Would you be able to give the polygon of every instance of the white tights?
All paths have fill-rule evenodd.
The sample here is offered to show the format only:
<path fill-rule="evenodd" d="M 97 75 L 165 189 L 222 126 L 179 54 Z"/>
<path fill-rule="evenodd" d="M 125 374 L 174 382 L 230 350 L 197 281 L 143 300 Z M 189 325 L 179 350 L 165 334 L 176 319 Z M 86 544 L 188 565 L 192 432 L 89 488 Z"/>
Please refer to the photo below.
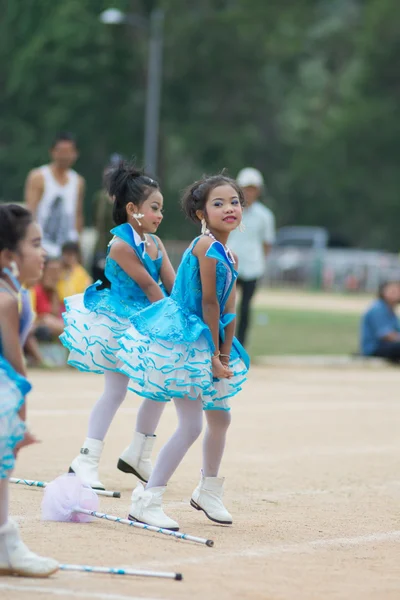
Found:
<path fill-rule="evenodd" d="M 126 396 L 129 378 L 122 374 L 109 371 L 106 371 L 104 377 L 104 391 L 92 410 L 89 420 L 88 433 L 89 438 L 103 441 L 118 409 L 124 400 Z M 136 431 L 149 435 L 154 435 L 156 429 L 165 406 L 164 402 L 157 402 L 145 399 L 140 406 L 137 417 Z"/>
<path fill-rule="evenodd" d="M 147 489 L 166 485 L 191 446 L 200 435 L 202 428 L 202 403 L 199 397 L 195 402 L 185 398 L 174 400 L 178 418 L 178 427 L 174 433 L 160 451 L 151 476 L 146 486 Z M 207 477 L 216 477 L 222 460 L 225 444 L 227 430 L 231 421 L 230 412 L 217 411 L 206 411 L 207 428 L 203 444 L 203 474 Z"/>

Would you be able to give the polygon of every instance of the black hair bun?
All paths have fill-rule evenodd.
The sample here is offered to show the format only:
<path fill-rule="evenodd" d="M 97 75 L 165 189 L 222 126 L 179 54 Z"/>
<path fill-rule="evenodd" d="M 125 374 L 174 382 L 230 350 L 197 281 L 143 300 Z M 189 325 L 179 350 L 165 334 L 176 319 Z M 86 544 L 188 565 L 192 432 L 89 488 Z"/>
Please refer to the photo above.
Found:
<path fill-rule="evenodd" d="M 139 169 L 133 164 L 121 159 L 116 166 L 108 171 L 106 178 L 106 187 L 110 196 L 120 196 L 124 194 L 126 190 L 127 183 L 144 175 L 143 171 Z"/>

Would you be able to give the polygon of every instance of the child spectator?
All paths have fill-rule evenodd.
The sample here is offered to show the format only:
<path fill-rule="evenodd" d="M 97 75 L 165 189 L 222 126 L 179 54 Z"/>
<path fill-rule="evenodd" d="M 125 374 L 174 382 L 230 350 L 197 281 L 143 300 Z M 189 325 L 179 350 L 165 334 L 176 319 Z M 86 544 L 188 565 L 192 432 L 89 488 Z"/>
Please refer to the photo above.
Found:
<path fill-rule="evenodd" d="M 87 287 L 92 283 L 92 279 L 81 264 L 81 257 L 79 245 L 77 242 L 66 242 L 62 248 L 61 265 L 61 274 L 60 279 L 57 285 L 58 298 L 63 302 L 66 297 L 84 292 Z"/>
<path fill-rule="evenodd" d="M 32 301 L 33 309 L 36 314 L 36 320 L 35 335 L 38 340 L 43 341 L 51 341 L 61 335 L 64 329 L 62 314 L 64 310 L 64 303 L 60 300 L 57 289 L 61 276 L 61 263 L 59 259 L 52 258 L 47 260 L 44 268 L 42 280 L 32 290 Z"/>

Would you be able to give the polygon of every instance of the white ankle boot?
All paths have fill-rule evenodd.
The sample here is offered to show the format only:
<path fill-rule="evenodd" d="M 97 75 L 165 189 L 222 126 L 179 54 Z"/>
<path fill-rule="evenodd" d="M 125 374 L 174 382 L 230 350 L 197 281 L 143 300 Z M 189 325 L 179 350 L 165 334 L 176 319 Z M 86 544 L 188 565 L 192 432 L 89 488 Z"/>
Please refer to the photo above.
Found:
<path fill-rule="evenodd" d="M 179 524 L 167 516 L 162 509 L 162 497 L 167 487 L 156 487 L 145 490 L 141 482 L 139 483 L 133 492 L 131 498 L 132 502 L 129 514 L 129 519 L 164 529 L 169 529 L 175 531 L 179 531 Z"/>
<path fill-rule="evenodd" d="M 215 477 L 204 477 L 203 473 L 201 473 L 201 479 L 199 484 L 193 493 L 190 503 L 192 506 L 198 510 L 202 510 L 209 519 L 215 522 L 228 525 L 232 524 L 232 517 L 225 507 L 222 500 L 224 479 Z"/>
<path fill-rule="evenodd" d="M 0 528 L 0 575 L 16 575 L 30 577 L 47 577 L 57 571 L 59 567 L 58 562 L 52 559 L 39 556 L 29 550 L 22 541 L 19 536 L 17 525 L 10 520 Z"/>
<path fill-rule="evenodd" d="M 124 451 L 120 456 L 116 467 L 123 472 L 132 474 L 139 478 L 142 481 L 146 483 L 149 479 L 152 471 L 151 454 L 156 439 L 156 435 L 146 435 L 135 431 L 132 443 Z"/>
<path fill-rule="evenodd" d="M 87 438 L 84 443 L 79 455 L 73 460 L 69 469 L 69 472 L 75 473 L 83 482 L 91 486 L 93 489 L 104 490 L 105 488 L 101 481 L 99 479 L 98 468 L 101 455 L 104 445 L 103 441 Z"/>

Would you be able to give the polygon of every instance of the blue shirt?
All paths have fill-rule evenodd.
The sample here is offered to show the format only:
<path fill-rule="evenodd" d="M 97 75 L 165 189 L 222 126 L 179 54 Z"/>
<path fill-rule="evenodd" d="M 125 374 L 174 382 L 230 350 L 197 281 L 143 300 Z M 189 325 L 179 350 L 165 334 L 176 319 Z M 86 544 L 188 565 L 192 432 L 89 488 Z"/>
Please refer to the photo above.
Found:
<path fill-rule="evenodd" d="M 385 336 L 394 332 L 400 332 L 400 322 L 393 309 L 383 300 L 381 299 L 375 301 L 362 318 L 361 327 L 361 351 L 363 355 L 373 355 Z"/>

